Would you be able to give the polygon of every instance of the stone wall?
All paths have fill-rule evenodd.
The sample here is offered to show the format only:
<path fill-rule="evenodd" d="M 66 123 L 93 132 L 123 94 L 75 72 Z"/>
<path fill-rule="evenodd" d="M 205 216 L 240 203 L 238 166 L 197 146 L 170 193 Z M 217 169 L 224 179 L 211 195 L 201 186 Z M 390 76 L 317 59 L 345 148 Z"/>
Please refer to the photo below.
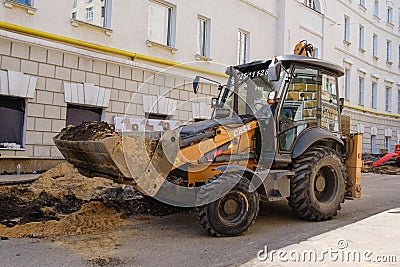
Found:
<path fill-rule="evenodd" d="M 44 41 L 47 46 L 34 44 L 42 41 L 29 37 L 21 37 L 33 41 L 31 43 L 4 37 L 0 37 L 0 70 L 18 72 L 38 78 L 33 98 L 27 98 L 26 119 L 26 143 L 23 150 L 0 150 L 1 157 L 10 156 L 44 158 L 61 158 L 62 156 L 54 145 L 52 138 L 62 129 L 66 126 L 67 102 L 72 101 L 70 96 L 65 95 L 65 84 L 76 84 L 91 88 L 103 88 L 110 91 L 108 102 L 103 113 L 103 119 L 112 125 L 114 116 L 121 116 L 144 117 L 144 105 L 149 105 L 153 103 L 144 103 L 148 95 L 165 98 L 176 102 L 176 110 L 169 110 L 172 119 L 184 122 L 193 119 L 193 103 L 201 102 L 210 103 L 211 95 L 217 95 L 217 90 L 210 85 L 202 84 L 198 96 L 193 93 L 192 80 L 196 73 L 184 72 L 179 76 L 180 69 L 176 69 L 164 71 L 162 68 L 134 62 L 130 60 L 83 50 L 62 45 Z M 83 104 L 78 101 L 74 104 Z M 195 113 L 199 113 L 196 108 Z"/>

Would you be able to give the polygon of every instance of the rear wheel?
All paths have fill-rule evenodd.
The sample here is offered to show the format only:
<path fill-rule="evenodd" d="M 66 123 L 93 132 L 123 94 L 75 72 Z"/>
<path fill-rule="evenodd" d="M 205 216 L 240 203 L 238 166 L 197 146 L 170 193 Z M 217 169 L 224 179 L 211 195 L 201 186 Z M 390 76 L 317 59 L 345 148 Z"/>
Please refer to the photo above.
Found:
<path fill-rule="evenodd" d="M 207 230 L 210 235 L 217 236 L 235 236 L 243 234 L 255 220 L 257 216 L 259 208 L 259 196 L 257 192 L 249 192 L 250 181 L 245 178 L 241 178 L 239 174 L 230 173 L 215 177 L 209 180 L 200 190 L 198 198 L 198 203 L 207 203 L 208 200 L 213 198 L 215 193 L 220 190 L 221 183 L 230 183 L 233 181 L 239 181 L 231 190 L 215 201 L 197 208 L 197 216 L 202 226 Z"/>
<path fill-rule="evenodd" d="M 341 208 L 340 204 L 344 201 L 345 181 L 345 166 L 341 157 L 332 149 L 324 147 L 315 147 L 310 149 L 301 156 L 294 160 L 293 164 L 295 175 L 291 180 L 291 191 L 289 199 L 289 204 L 294 212 L 300 217 L 307 220 L 318 221 L 330 219 L 337 214 L 337 210 Z"/>
<path fill-rule="evenodd" d="M 397 157 L 396 162 L 397 167 L 400 167 L 400 158 L 398 158 Z"/>

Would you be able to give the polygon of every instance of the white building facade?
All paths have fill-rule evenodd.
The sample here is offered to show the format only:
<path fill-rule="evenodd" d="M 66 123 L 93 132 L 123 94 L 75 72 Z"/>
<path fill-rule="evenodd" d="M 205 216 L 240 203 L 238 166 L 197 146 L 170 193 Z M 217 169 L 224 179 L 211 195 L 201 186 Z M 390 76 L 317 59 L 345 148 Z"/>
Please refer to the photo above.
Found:
<path fill-rule="evenodd" d="M 97 0 L 46 1 L 38 0 L 3 0 L 0 7 L 0 117 L 8 125 L 0 129 L 0 157 L 26 157 L 38 159 L 56 159 L 61 157 L 51 138 L 68 124 L 90 119 L 104 120 L 113 125 L 126 115 L 139 120 L 147 114 L 157 119 L 170 119 L 178 123 L 206 118 L 210 113 L 210 98 L 218 93 L 215 87 L 203 84 L 197 96 L 192 91 L 192 79 L 196 74 L 223 81 L 226 66 L 292 53 L 295 43 L 304 39 L 315 45 L 315 57 L 335 62 L 345 69 L 346 77 L 340 79 L 341 94 L 346 100 L 345 113 L 352 117 L 352 130 L 364 133 L 364 153 L 376 153 L 391 149 L 400 139 L 400 20 L 400 1 L 322 0 L 219 0 L 188 1 L 180 0 L 135 0 L 129 1 Z"/>

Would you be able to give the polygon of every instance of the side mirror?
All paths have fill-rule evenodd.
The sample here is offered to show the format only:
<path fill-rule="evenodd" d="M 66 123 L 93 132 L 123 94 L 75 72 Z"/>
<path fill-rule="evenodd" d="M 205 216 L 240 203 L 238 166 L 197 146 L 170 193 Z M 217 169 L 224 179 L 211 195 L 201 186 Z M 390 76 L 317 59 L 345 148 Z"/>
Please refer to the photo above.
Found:
<path fill-rule="evenodd" d="M 268 68 L 268 81 L 270 82 L 274 82 L 279 81 L 281 73 L 282 66 L 280 62 L 276 59 L 275 58 L 275 62 L 273 61 Z"/>
<path fill-rule="evenodd" d="M 199 84 L 200 76 L 196 76 L 194 79 L 193 84 L 193 89 L 195 94 L 197 94 L 199 88 Z"/>
<path fill-rule="evenodd" d="M 219 99 L 217 98 L 212 98 L 211 101 L 211 108 L 215 109 L 216 108 L 218 107 L 219 103 Z"/>

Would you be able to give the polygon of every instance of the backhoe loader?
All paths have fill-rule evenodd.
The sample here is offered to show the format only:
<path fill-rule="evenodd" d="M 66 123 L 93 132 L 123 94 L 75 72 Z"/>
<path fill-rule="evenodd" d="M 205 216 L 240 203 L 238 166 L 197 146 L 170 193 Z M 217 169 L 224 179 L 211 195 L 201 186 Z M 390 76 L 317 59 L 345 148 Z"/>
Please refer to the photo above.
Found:
<path fill-rule="evenodd" d="M 213 115 L 210 119 L 186 125 L 159 133 L 152 132 L 114 135 L 100 140 L 70 140 L 67 135 L 74 127 L 68 127 L 54 138 L 54 142 L 66 159 L 87 175 L 109 177 L 120 183 L 130 184 L 143 194 L 172 205 L 187 207 L 196 207 L 197 216 L 201 224 L 212 236 L 234 236 L 243 234 L 257 217 L 260 201 L 270 201 L 287 200 L 293 212 L 301 218 L 312 221 L 328 220 L 335 216 L 345 198 L 356 198 L 360 196 L 360 156 L 358 135 L 342 134 L 341 115 L 343 100 L 339 98 L 338 80 L 343 74 L 343 69 L 336 64 L 307 56 L 313 49 L 309 46 L 295 54 L 229 67 L 226 72 L 229 77 L 226 85 L 219 85 L 219 96 L 212 99 Z M 202 86 L 201 79 L 212 80 L 198 76 L 193 81 L 194 93 Z"/>

